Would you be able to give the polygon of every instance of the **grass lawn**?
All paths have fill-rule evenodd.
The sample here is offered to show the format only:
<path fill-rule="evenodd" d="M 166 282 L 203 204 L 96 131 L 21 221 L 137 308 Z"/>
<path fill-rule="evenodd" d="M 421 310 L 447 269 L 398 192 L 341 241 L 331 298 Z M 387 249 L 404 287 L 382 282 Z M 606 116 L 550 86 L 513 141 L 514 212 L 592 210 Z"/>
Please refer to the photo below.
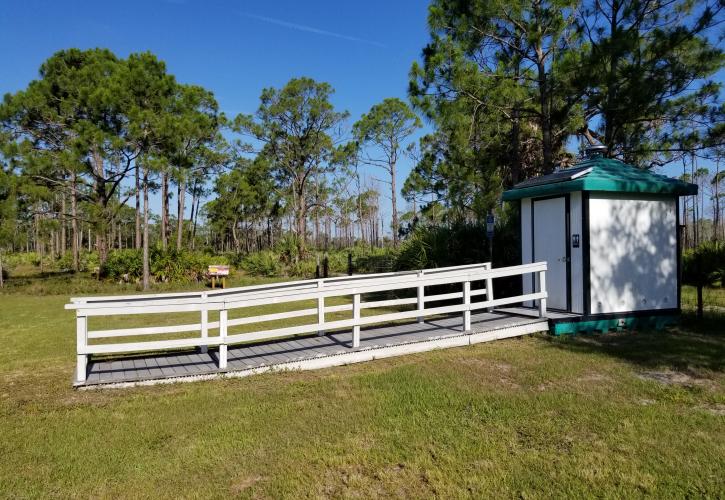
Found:
<path fill-rule="evenodd" d="M 686 315 L 682 325 L 664 332 L 638 332 L 565 338 L 534 336 L 311 372 L 269 374 L 237 379 L 128 389 L 77 391 L 71 388 L 75 348 L 74 316 L 62 306 L 86 285 L 76 277 L 67 283 L 29 281 L 0 296 L 0 495 L 7 497 L 240 497 L 438 496 L 442 497 L 671 496 L 720 497 L 725 490 L 725 316 L 717 307 L 725 307 L 725 291 L 709 290 L 711 309 L 701 325 Z M 92 294 L 118 290 L 103 284 L 94 284 Z M 685 305 L 695 294 L 688 288 L 682 293 Z"/>

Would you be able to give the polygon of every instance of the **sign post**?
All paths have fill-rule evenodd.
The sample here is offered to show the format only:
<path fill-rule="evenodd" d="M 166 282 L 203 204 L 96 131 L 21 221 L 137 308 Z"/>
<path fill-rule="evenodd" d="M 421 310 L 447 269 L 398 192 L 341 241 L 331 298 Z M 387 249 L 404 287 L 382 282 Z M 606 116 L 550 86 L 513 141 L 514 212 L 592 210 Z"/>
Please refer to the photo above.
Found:
<path fill-rule="evenodd" d="M 491 263 L 493 260 L 493 242 L 495 223 L 495 218 L 493 213 L 489 213 L 486 218 L 486 233 L 488 241 L 489 247 L 489 253 Z"/>
<path fill-rule="evenodd" d="M 208 265 L 208 273 L 211 278 L 211 286 L 214 290 L 216 283 L 216 278 L 219 277 L 221 278 L 221 286 L 223 290 L 225 287 L 225 282 L 226 276 L 230 275 L 230 270 L 228 265 Z"/>

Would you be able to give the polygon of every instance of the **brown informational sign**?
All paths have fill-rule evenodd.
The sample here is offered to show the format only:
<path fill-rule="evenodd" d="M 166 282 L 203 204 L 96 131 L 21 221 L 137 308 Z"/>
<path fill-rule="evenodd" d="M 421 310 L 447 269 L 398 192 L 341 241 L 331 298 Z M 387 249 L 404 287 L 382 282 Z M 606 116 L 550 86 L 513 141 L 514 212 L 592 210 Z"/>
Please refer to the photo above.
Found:
<path fill-rule="evenodd" d="M 230 269 L 228 265 L 208 265 L 208 272 L 209 276 L 214 277 L 219 277 L 228 276 L 230 273 Z"/>

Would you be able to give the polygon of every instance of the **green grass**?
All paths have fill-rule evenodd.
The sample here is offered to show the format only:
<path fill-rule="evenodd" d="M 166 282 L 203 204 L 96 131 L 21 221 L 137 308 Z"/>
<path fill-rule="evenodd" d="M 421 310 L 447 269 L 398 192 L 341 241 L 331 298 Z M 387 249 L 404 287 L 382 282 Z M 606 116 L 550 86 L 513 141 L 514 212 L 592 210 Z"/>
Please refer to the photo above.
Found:
<path fill-rule="evenodd" d="M 248 378 L 128 389 L 81 391 L 71 389 L 75 347 L 73 315 L 62 309 L 70 294 L 59 294 L 63 286 L 48 279 L 44 285 L 28 283 L 0 296 L 0 495 L 7 497 L 334 497 L 347 496 L 532 497 L 587 496 L 719 497 L 725 489 L 725 317 L 711 311 L 704 323 L 695 323 L 689 313 L 680 327 L 663 332 L 641 332 L 561 338 L 534 336 L 311 372 L 267 374 Z M 116 287 L 100 283 L 93 293 L 112 292 Z"/>

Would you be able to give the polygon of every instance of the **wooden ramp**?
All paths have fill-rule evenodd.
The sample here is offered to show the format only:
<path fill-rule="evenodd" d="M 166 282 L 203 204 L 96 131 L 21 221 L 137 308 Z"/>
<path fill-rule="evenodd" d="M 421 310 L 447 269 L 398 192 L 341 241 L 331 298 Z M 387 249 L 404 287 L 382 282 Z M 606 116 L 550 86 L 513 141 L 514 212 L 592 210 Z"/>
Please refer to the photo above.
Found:
<path fill-rule="evenodd" d="M 158 353 L 147 353 L 109 360 L 90 360 L 85 381 L 74 383 L 78 387 L 119 387 L 211 379 L 221 377 L 239 377 L 276 370 L 306 370 L 337 366 L 438 349 L 461 346 L 548 330 L 548 319 L 538 317 L 538 310 L 518 307 L 471 314 L 471 330 L 463 333 L 460 315 L 429 319 L 422 323 L 410 322 L 363 328 L 358 347 L 352 347 L 350 330 L 319 336 L 315 334 L 291 338 L 229 346 L 227 354 L 227 368 L 219 368 L 218 349 L 209 349 L 208 354 L 193 350 Z"/>
<path fill-rule="evenodd" d="M 66 309 L 75 311 L 77 340 L 75 386 L 128 385 L 241 376 L 273 370 L 297 370 L 329 367 L 528 334 L 548 329 L 545 280 L 546 262 L 493 269 L 489 263 L 368 275 L 347 276 L 242 287 L 226 290 L 124 296 L 72 298 Z M 494 297 L 495 279 L 524 279 L 525 275 L 536 277 L 537 290 L 521 295 Z M 136 317 L 143 326 L 112 328 L 121 316 Z M 104 330 L 89 329 L 91 318 L 101 318 Z M 260 314 L 259 306 L 274 305 L 277 312 Z M 279 326 L 279 320 L 294 320 L 292 326 Z M 188 323 L 196 313 L 199 321 Z M 158 338 L 170 334 L 177 338 Z M 522 304 L 536 306 L 525 309 Z"/>

